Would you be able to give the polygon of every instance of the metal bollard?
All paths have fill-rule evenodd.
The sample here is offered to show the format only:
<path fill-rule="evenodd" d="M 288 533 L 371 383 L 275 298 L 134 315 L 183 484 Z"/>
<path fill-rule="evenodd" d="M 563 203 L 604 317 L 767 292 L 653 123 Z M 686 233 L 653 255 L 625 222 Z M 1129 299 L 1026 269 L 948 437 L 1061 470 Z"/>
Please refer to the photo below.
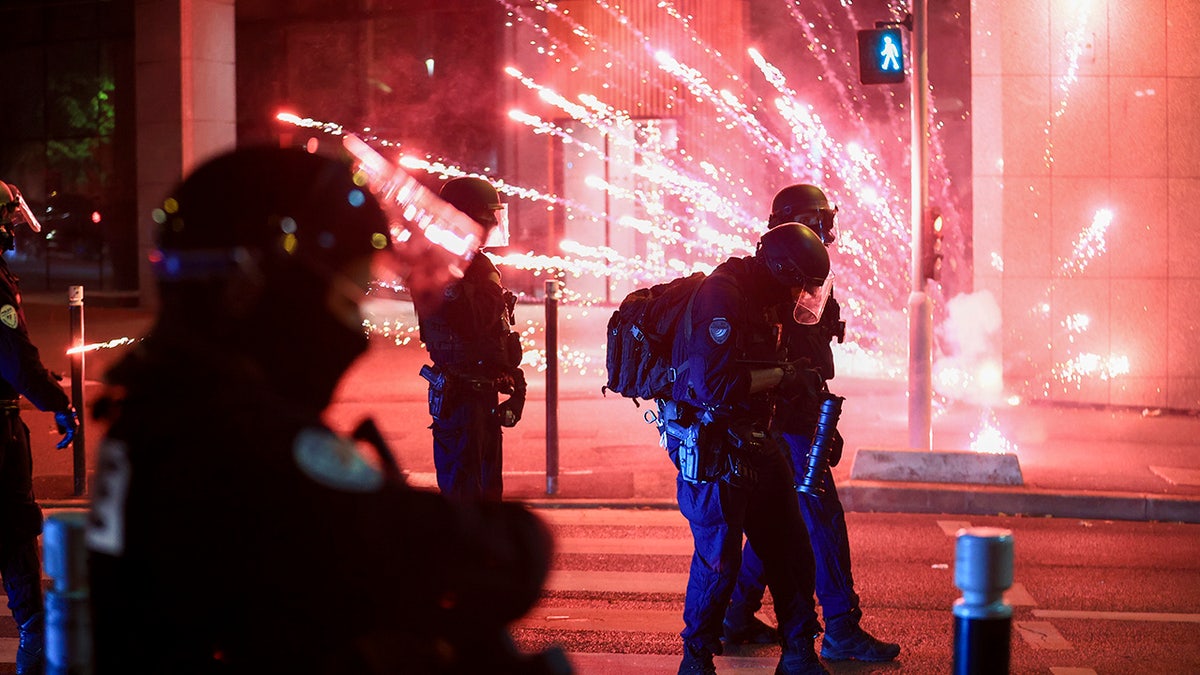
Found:
<path fill-rule="evenodd" d="M 72 442 L 73 464 L 73 496 L 82 496 L 86 491 L 86 458 L 85 431 L 86 405 L 84 389 L 85 379 L 85 365 L 86 353 L 81 350 L 70 355 L 71 379 L 71 398 L 78 415 L 78 424 L 75 437 Z M 70 341 L 72 348 L 77 349 L 83 347 L 85 341 L 83 304 L 84 286 L 70 286 L 68 290 L 68 299 L 70 326 Z"/>
<path fill-rule="evenodd" d="M 562 283 L 557 280 L 545 280 L 546 397 L 546 495 L 553 495 L 557 493 L 558 487 L 559 461 L 558 405 L 558 387 L 559 383 L 558 360 L 558 302 Z"/>
<path fill-rule="evenodd" d="M 1013 538 L 1011 530 L 989 527 L 962 529 L 957 534 L 955 561 L 955 584 L 964 594 L 954 604 L 954 651 L 952 672 L 956 675 L 1001 675 L 1009 672 L 1012 607 L 1004 601 L 1003 594 L 1013 583 Z"/>
<path fill-rule="evenodd" d="M 55 513 L 46 518 L 43 534 L 43 552 L 45 573 L 52 579 L 52 586 L 45 594 L 45 654 L 47 675 L 89 675 L 94 671 L 87 560 L 85 537 L 87 510 L 73 509 Z"/>

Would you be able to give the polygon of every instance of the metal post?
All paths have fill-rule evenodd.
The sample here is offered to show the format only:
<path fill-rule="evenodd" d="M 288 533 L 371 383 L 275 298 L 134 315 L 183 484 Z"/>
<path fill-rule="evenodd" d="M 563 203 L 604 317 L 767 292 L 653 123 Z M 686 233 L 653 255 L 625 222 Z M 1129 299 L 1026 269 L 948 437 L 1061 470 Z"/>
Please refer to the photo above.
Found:
<path fill-rule="evenodd" d="M 545 287 L 546 386 L 546 495 L 553 495 L 557 493 L 558 485 L 559 460 L 558 405 L 558 305 L 561 283 L 557 280 L 546 280 Z"/>
<path fill-rule="evenodd" d="M 1013 536 L 1009 529 L 981 527 L 960 530 L 957 537 L 955 560 L 955 584 L 964 594 L 953 605 L 954 635 L 953 674 L 958 675 L 1005 675 L 1009 672 L 1012 607 L 1004 601 L 1003 594 L 1013 583 Z"/>
<path fill-rule="evenodd" d="M 87 511 L 80 509 L 71 509 L 55 513 L 46 518 L 43 536 L 43 555 L 45 572 L 52 580 L 52 586 L 45 594 L 45 654 L 47 675 L 87 675 L 93 672 L 92 632 L 89 605 L 90 599 L 85 542 Z"/>
<path fill-rule="evenodd" d="M 78 415 L 78 427 L 72 444 L 73 460 L 74 496 L 82 496 L 86 491 L 86 472 L 85 417 L 86 403 L 84 394 L 85 372 L 85 352 L 80 348 L 85 344 L 83 304 L 84 286 L 69 286 L 68 298 L 70 321 L 70 343 L 75 352 L 70 355 L 71 381 L 71 393 L 72 403 Z"/>
<path fill-rule="evenodd" d="M 932 450 L 932 318 L 931 303 L 926 293 L 926 282 L 922 268 L 924 227 L 928 212 L 928 135 L 927 0 L 912 0 L 913 27 L 912 31 L 913 83 L 911 94 L 912 135 L 911 142 L 912 161 L 911 166 L 912 183 L 911 206 L 911 293 L 908 301 L 909 337 L 908 425 L 910 447 Z"/>

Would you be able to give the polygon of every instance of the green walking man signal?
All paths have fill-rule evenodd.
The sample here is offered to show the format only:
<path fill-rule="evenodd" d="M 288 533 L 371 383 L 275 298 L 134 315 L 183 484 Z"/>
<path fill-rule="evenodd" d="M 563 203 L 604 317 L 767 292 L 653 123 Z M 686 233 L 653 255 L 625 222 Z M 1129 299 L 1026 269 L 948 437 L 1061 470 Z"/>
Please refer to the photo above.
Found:
<path fill-rule="evenodd" d="M 890 27 L 888 28 L 867 29 L 857 31 L 859 54 L 860 81 L 864 84 L 886 84 L 901 83 L 905 81 L 903 46 L 900 27 Z"/>

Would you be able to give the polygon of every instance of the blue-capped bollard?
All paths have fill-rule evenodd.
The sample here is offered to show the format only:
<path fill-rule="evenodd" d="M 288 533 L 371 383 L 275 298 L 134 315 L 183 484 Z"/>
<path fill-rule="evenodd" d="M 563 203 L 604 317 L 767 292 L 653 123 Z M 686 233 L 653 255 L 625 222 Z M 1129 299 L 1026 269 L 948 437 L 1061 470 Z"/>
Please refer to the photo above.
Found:
<path fill-rule="evenodd" d="M 957 534 L 954 584 L 964 593 L 954 604 L 954 641 L 953 674 L 958 675 L 996 675 L 1009 673 L 1012 607 L 1004 601 L 1003 594 L 1013 583 L 1013 538 L 1011 530 L 989 527 L 962 529 Z"/>
<path fill-rule="evenodd" d="M 46 518 L 43 534 L 43 563 L 46 573 L 52 580 L 52 588 L 45 593 L 45 621 L 46 627 L 45 650 L 47 675 L 90 675 L 93 671 L 93 661 L 85 532 L 87 519 L 87 511 L 71 509 L 55 513 Z"/>

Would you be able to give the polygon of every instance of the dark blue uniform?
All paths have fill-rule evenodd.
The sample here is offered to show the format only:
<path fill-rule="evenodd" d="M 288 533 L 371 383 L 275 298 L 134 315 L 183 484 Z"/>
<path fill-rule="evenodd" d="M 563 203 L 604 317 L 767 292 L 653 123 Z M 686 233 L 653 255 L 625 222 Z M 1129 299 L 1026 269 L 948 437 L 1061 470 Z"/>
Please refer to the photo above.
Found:
<path fill-rule="evenodd" d="M 774 403 L 772 392 L 750 393 L 751 371 L 779 361 L 779 326 L 773 306 L 786 299 L 787 291 L 774 282 L 764 266 L 754 258 L 733 258 L 717 267 L 696 294 L 690 316 L 690 336 L 677 337 L 674 360 L 681 370 L 674 386 L 674 398 L 712 419 L 700 429 L 711 469 L 701 469 L 703 483 L 677 478 L 677 497 L 682 514 L 689 520 L 695 545 L 685 602 L 684 647 L 693 652 L 721 653 L 722 622 L 740 566 L 743 531 L 762 557 L 785 649 L 811 651 L 813 638 L 819 630 L 814 611 L 812 554 L 802 526 L 787 458 L 776 443 L 746 443 L 748 434 L 766 434 Z M 680 441 L 668 435 L 668 450 L 678 467 L 680 460 Z M 731 469 L 730 461 L 741 465 Z"/>
<path fill-rule="evenodd" d="M 499 393 L 509 393 L 512 401 L 524 403 L 525 381 L 519 366 L 521 359 L 519 336 L 510 329 L 513 324 L 512 295 L 501 286 L 498 270 L 486 255 L 481 253 L 472 260 L 462 280 L 447 287 L 441 302 L 437 307 L 417 307 L 421 334 L 442 384 L 430 384 L 430 394 L 434 456 L 438 484 L 442 494 L 457 498 L 479 498 L 499 502 L 503 492 L 502 471 L 503 453 Z M 521 412 L 518 404 L 515 410 L 517 418 Z"/>
<path fill-rule="evenodd" d="M 296 405 L 247 358 L 160 328 L 106 375 L 109 386 L 95 412 L 111 424 L 101 449 L 88 536 L 97 673 L 284 673 L 313 674 L 394 672 L 451 673 L 508 672 L 497 665 L 513 661 L 504 627 L 536 602 L 549 562 L 550 533 L 525 508 L 512 504 L 453 504 L 438 495 L 408 487 L 373 468 L 351 441 L 338 437 L 320 421 L 320 413 Z"/>
<path fill-rule="evenodd" d="M 772 431 L 787 445 L 795 476 L 803 476 L 826 382 L 835 376 L 831 341 L 844 335 L 844 325 L 840 320 L 840 308 L 831 296 L 819 324 L 808 326 L 789 321 L 783 324 L 783 342 L 789 359 L 808 359 L 811 370 L 806 386 L 799 386 L 777 399 Z M 797 493 L 800 511 L 805 523 L 816 565 L 816 594 L 821 606 L 827 629 L 835 630 L 841 626 L 857 626 L 861 617 L 860 600 L 854 587 L 845 515 L 831 473 L 826 471 L 821 486 L 823 491 L 819 496 Z M 761 606 L 766 578 L 763 562 L 748 542 L 744 551 L 742 567 L 729 609 L 729 626 L 744 626 Z M 896 646 L 875 642 L 875 657 L 867 660 L 884 660 L 895 656 L 891 649 Z M 841 450 L 840 445 L 834 448 L 831 464 L 837 465 Z M 822 655 L 831 656 L 826 645 Z"/>
<path fill-rule="evenodd" d="M 28 428 L 19 416 L 19 396 L 23 395 L 38 409 L 44 411 L 67 411 L 71 409 L 70 399 L 41 362 L 38 349 L 30 341 L 22 308 L 17 278 L 0 257 L 0 416 L 3 420 L 0 424 L 0 572 L 14 619 L 22 629 L 22 643 L 28 642 L 25 633 L 41 634 L 42 612 L 41 576 L 36 541 L 42 529 L 42 513 L 35 500 L 32 485 L 32 462 Z"/>

